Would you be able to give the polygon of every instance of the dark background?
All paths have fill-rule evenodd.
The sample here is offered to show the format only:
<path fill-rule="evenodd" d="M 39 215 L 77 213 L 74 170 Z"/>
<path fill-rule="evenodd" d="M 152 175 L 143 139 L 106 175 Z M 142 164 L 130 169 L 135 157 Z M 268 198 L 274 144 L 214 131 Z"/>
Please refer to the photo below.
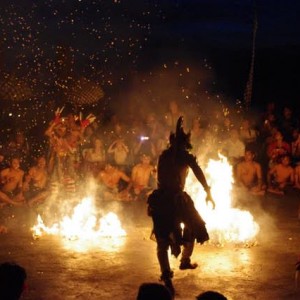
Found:
<path fill-rule="evenodd" d="M 257 31 L 255 53 L 254 82 L 253 87 L 253 103 L 258 105 L 270 101 L 275 101 L 279 103 L 296 103 L 299 98 L 299 74 L 300 27 L 298 15 L 300 11 L 298 1 L 246 1 L 193 1 L 173 1 L 173 10 L 167 7 L 171 1 L 163 1 L 167 12 L 166 24 L 157 24 L 151 40 L 151 47 L 161 50 L 155 52 L 157 58 L 165 59 L 171 55 L 181 55 L 186 56 L 195 61 L 201 57 L 206 57 L 213 67 L 217 84 L 220 90 L 234 98 L 242 98 L 249 71 L 252 53 L 252 40 L 254 15 L 257 14 Z"/>
<path fill-rule="evenodd" d="M 12 74 L 27 80 L 34 93 L 30 100 L 30 104 L 33 108 L 40 100 L 44 103 L 54 99 L 57 103 L 66 101 L 66 96 L 58 87 L 57 82 L 63 82 L 70 86 L 80 77 L 85 77 L 104 88 L 105 95 L 103 103 L 116 105 L 121 97 L 125 97 L 132 92 L 134 78 L 145 76 L 149 79 L 157 69 L 179 62 L 183 68 L 209 69 L 211 73 L 209 79 L 214 87 L 208 88 L 211 93 L 220 93 L 234 103 L 238 99 L 242 100 L 249 73 L 252 54 L 252 40 L 254 15 L 257 15 L 257 28 L 252 106 L 263 106 L 266 102 L 273 101 L 296 106 L 299 96 L 299 53 L 300 47 L 299 0 L 259 0 L 255 1 L 217 0 L 139 1 L 135 0 L 125 1 L 56 0 L 34 1 L 9 1 L 5 0 L 0 2 L 0 21 L 1 27 L 0 58 L 2 79 Z M 6 107 L 9 103 L 1 101 L 1 105 Z"/>

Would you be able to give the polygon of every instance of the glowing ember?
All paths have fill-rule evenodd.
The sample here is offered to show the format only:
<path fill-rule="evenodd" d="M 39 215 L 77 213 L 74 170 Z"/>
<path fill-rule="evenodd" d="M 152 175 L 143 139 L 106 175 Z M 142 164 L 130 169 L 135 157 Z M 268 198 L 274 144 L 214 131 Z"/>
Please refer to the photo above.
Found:
<path fill-rule="evenodd" d="M 194 176 L 190 173 L 187 180 L 187 189 L 194 199 L 196 207 L 205 221 L 210 237 L 211 242 L 220 244 L 233 243 L 254 244 L 256 235 L 259 231 L 259 225 L 253 220 L 253 216 L 247 211 L 244 211 L 231 207 L 232 203 L 232 189 L 233 179 L 232 168 L 225 157 L 220 155 L 220 161 L 210 160 L 206 169 L 205 172 L 207 179 L 211 187 L 211 192 L 216 204 L 216 208 L 213 210 L 211 206 L 207 206 L 205 200 L 206 194 L 197 181 Z"/>
<path fill-rule="evenodd" d="M 47 227 L 44 223 L 40 215 L 38 215 L 37 224 L 32 227 L 33 237 L 38 238 L 44 234 L 59 235 L 69 240 L 83 240 L 85 241 L 94 240 L 100 237 L 117 237 L 126 236 L 126 232 L 122 229 L 121 224 L 117 216 L 112 211 L 98 221 L 96 216 L 94 214 L 94 207 L 92 198 L 88 197 L 83 199 L 74 209 L 72 217 L 65 216 L 59 224 L 54 224 L 50 227 Z"/>

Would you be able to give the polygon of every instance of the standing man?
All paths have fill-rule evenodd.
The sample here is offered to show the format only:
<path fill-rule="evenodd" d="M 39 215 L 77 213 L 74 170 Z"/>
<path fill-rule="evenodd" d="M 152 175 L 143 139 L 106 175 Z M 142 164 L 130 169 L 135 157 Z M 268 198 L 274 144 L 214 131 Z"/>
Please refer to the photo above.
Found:
<path fill-rule="evenodd" d="M 171 253 L 177 258 L 181 252 L 181 244 L 183 247 L 180 266 L 180 270 L 191 269 L 195 269 L 198 265 L 191 262 L 190 258 L 192 254 L 195 240 L 201 244 L 210 239 L 205 226 L 205 223 L 195 208 L 193 201 L 189 195 L 184 191 L 185 183 L 189 168 L 191 168 L 196 177 L 203 187 L 207 194 L 206 201 L 210 201 L 214 208 L 215 204 L 211 196 L 210 190 L 203 172 L 199 166 L 195 157 L 189 152 L 192 147 L 190 140 L 190 133 L 185 133 L 183 129 L 183 116 L 177 120 L 176 133 L 171 133 L 170 138 L 170 146 L 160 154 L 158 165 L 158 189 L 151 194 L 148 199 L 148 214 L 152 217 L 153 223 L 153 231 L 157 244 L 157 255 L 161 271 L 161 279 L 174 295 L 175 291 L 172 282 L 173 273 L 170 267 L 168 253 L 169 246 L 171 249 Z M 181 229 L 181 223 L 184 223 L 184 230 Z"/>

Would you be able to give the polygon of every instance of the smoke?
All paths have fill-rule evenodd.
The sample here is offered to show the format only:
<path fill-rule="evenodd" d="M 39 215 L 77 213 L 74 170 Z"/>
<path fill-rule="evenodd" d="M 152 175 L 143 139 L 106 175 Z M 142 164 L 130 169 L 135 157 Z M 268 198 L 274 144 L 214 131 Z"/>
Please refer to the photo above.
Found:
<path fill-rule="evenodd" d="M 220 96 L 214 95 L 213 88 L 213 71 L 203 64 L 179 62 L 176 61 L 171 63 L 167 63 L 160 66 L 154 66 L 150 69 L 137 73 L 132 76 L 128 85 L 116 99 L 111 104 L 112 110 L 122 118 L 126 118 L 125 116 L 145 119 L 148 114 L 153 112 L 162 119 L 164 115 L 169 109 L 169 102 L 174 101 L 178 104 L 180 108 L 190 119 L 199 114 L 212 111 L 220 101 Z"/>
<path fill-rule="evenodd" d="M 274 212 L 278 209 L 278 199 L 273 199 L 267 196 L 253 196 L 247 191 L 243 189 L 234 189 L 234 206 L 242 210 L 246 210 L 250 212 L 253 216 L 255 222 L 259 225 L 260 229 L 257 239 L 258 243 L 262 242 L 266 243 L 273 240 L 278 230 L 277 226 Z"/>

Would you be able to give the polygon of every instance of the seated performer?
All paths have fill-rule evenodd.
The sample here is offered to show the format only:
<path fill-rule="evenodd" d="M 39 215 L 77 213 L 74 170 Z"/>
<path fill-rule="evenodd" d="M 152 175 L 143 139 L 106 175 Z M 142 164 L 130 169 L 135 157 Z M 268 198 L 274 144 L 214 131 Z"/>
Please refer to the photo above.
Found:
<path fill-rule="evenodd" d="M 24 171 L 20 169 L 20 158 L 12 158 L 10 162 L 10 167 L 5 169 L 0 172 L 0 202 L 7 204 L 18 206 L 24 204 L 24 198 L 22 192 L 22 188 L 24 173 Z"/>
<path fill-rule="evenodd" d="M 269 170 L 268 175 L 268 192 L 270 192 L 276 194 L 283 195 L 286 188 L 289 184 L 294 184 L 294 170 L 292 166 L 290 165 L 291 161 L 290 156 L 286 154 L 281 157 L 280 162 L 276 164 Z"/>
<path fill-rule="evenodd" d="M 136 199 L 144 199 L 148 195 L 151 190 L 151 178 L 155 173 L 155 169 L 153 165 L 151 163 L 151 159 L 149 155 L 143 154 L 142 154 L 140 158 L 141 162 L 137 164 L 132 168 L 132 172 L 131 176 L 132 184 L 133 197 Z"/>
<path fill-rule="evenodd" d="M 46 165 L 46 159 L 42 156 L 37 159 L 36 165 L 30 168 L 28 172 L 29 173 L 25 175 L 25 179 L 23 185 L 23 190 L 24 196 L 29 206 L 33 206 L 34 204 L 42 202 L 46 199 L 49 194 L 48 187 L 48 175 Z"/>
<path fill-rule="evenodd" d="M 251 150 L 245 150 L 244 161 L 237 163 L 236 174 L 236 181 L 237 185 L 246 188 L 252 195 L 263 196 L 265 193 L 265 185 L 263 185 L 262 172 L 261 166 L 258 162 L 254 161 L 254 152 Z"/>
<path fill-rule="evenodd" d="M 101 188 L 100 192 L 103 197 L 104 201 L 118 200 L 125 201 L 130 199 L 129 194 L 129 190 L 131 186 L 130 182 L 131 182 L 130 178 L 122 171 L 108 162 L 105 165 L 104 170 L 101 170 L 97 177 L 97 181 L 101 184 Z M 120 191 L 120 186 L 121 180 L 127 183 L 127 187 Z"/>

